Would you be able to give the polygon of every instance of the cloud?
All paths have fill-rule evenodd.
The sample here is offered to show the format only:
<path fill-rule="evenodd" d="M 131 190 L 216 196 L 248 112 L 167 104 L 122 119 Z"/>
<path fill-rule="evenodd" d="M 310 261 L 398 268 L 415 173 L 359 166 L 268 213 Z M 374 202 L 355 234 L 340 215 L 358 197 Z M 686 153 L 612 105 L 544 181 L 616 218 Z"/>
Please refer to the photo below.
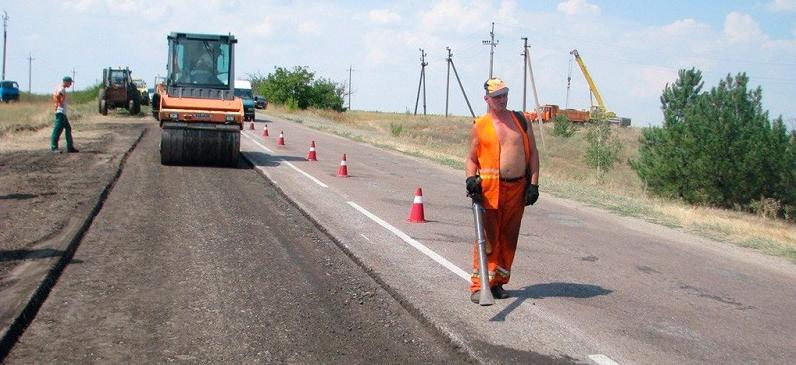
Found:
<path fill-rule="evenodd" d="M 378 24 L 385 25 L 389 25 L 396 24 L 401 22 L 402 18 L 399 14 L 393 12 L 387 9 L 375 9 L 368 12 L 368 20 L 373 23 Z"/>
<path fill-rule="evenodd" d="M 270 16 L 265 16 L 261 22 L 249 28 L 248 31 L 258 36 L 263 37 L 268 37 L 275 33 L 274 32 L 276 27 L 276 17 Z"/>
<path fill-rule="evenodd" d="M 557 7 L 557 10 L 562 13 L 570 16 L 575 15 L 599 15 L 601 11 L 600 7 L 596 5 L 588 3 L 588 0 L 567 0 L 567 1 L 559 3 Z"/>
<path fill-rule="evenodd" d="M 757 23 L 753 20 L 751 16 L 737 12 L 731 12 L 725 17 L 724 29 L 724 33 L 730 43 L 744 43 L 757 41 L 759 42 L 763 42 L 767 40 L 767 36 L 762 31 Z"/>
<path fill-rule="evenodd" d="M 489 31 L 492 20 L 500 25 L 517 26 L 520 22 L 520 10 L 516 1 L 509 0 L 499 1 L 499 6 L 494 5 L 498 1 L 483 1 L 473 0 L 468 3 L 460 0 L 444 0 L 437 3 L 430 9 L 422 11 L 419 15 L 419 28 L 428 31 L 439 33 L 443 32 L 448 33 L 471 34 L 477 32 Z"/>
<path fill-rule="evenodd" d="M 702 32 L 710 30 L 710 27 L 706 24 L 697 22 L 697 21 L 691 18 L 686 18 L 688 19 L 678 20 L 668 25 L 661 27 L 660 30 L 663 33 L 672 36 L 691 36 L 694 34 L 698 34 Z"/>
<path fill-rule="evenodd" d="M 322 33 L 320 30 L 320 25 L 315 22 L 311 21 L 302 21 L 298 26 L 298 33 L 302 35 L 321 35 Z"/>
<path fill-rule="evenodd" d="M 634 74 L 630 95 L 634 98 L 653 98 L 659 96 L 667 83 L 672 83 L 678 78 L 678 72 L 672 69 L 655 66 L 641 66 L 631 72 Z"/>
<path fill-rule="evenodd" d="M 417 59 L 419 64 L 420 53 L 418 49 L 421 48 L 425 50 L 427 54 L 427 61 L 431 58 L 428 54 L 435 50 L 443 49 L 443 46 L 439 39 L 424 32 L 381 30 L 377 30 L 366 33 L 363 38 L 366 49 L 368 62 L 375 65 L 382 64 L 404 64 L 408 59 L 413 60 Z M 390 43 L 385 43 L 383 39 L 390 39 Z"/>
<path fill-rule="evenodd" d="M 779 12 L 796 11 L 796 0 L 774 0 L 766 4 L 766 9 L 772 12 Z"/>
<path fill-rule="evenodd" d="M 427 11 L 420 14 L 420 20 L 421 28 L 433 31 L 454 31 L 461 32 L 481 30 L 489 27 L 489 21 L 483 15 L 492 13 L 490 2 L 484 1 L 482 2 L 474 1 L 467 5 L 463 4 L 461 0 L 443 0 Z"/>

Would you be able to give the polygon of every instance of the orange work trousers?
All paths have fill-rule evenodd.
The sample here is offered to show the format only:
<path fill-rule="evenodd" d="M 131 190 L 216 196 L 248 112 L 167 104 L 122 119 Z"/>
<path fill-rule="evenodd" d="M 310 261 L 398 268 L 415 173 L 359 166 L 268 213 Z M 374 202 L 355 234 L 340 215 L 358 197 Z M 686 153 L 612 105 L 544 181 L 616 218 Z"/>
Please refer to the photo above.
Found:
<path fill-rule="evenodd" d="M 483 221 L 486 238 L 492 249 L 491 253 L 487 255 L 487 262 L 490 288 L 508 283 L 512 264 L 515 254 L 520 228 L 525 206 L 524 199 L 526 180 L 522 179 L 514 182 L 501 181 L 498 202 L 498 209 L 485 209 L 483 216 Z M 470 292 L 480 291 L 479 259 L 477 243 L 476 241 L 473 250 L 473 272 L 471 276 L 471 283 Z"/>

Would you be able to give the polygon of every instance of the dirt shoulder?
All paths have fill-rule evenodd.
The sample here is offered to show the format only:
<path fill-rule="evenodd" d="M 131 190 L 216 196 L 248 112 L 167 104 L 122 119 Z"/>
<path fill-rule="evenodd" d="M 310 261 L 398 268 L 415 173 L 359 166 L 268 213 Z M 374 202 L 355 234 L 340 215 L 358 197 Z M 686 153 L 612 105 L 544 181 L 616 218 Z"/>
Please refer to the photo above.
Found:
<path fill-rule="evenodd" d="M 0 335 L 5 336 L 8 327 L 20 313 L 49 271 L 68 251 L 69 245 L 98 205 L 104 192 L 114 180 L 126 155 L 148 129 L 157 127 L 152 118 L 135 117 L 88 115 L 72 123 L 74 142 L 80 153 L 53 153 L 49 151 L 50 127 L 0 136 Z M 65 139 L 61 136 L 61 149 L 65 150 Z"/>

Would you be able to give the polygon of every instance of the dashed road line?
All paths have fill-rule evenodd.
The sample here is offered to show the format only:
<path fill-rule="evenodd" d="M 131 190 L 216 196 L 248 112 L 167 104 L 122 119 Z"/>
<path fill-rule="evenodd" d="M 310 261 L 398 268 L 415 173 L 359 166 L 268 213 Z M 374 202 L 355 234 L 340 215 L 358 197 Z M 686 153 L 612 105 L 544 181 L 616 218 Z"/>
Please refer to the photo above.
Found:
<path fill-rule="evenodd" d="M 455 274 L 468 282 L 470 281 L 470 275 L 440 255 L 425 246 L 405 233 L 368 211 L 364 208 L 349 200 L 348 204 L 372 220 L 393 233 L 407 243 L 440 264 Z"/>
<path fill-rule="evenodd" d="M 328 188 L 328 185 L 327 185 L 313 176 L 306 172 L 300 169 L 291 163 L 283 159 L 277 158 L 276 159 L 300 173 L 314 182 L 320 186 L 324 188 Z M 241 133 L 246 137 L 257 145 L 262 148 L 273 155 L 274 151 L 268 148 L 250 136 L 246 133 Z"/>
<path fill-rule="evenodd" d="M 595 354 L 593 355 L 588 355 L 588 358 L 594 362 L 598 365 L 619 365 L 619 364 L 605 355 L 599 354 Z"/>

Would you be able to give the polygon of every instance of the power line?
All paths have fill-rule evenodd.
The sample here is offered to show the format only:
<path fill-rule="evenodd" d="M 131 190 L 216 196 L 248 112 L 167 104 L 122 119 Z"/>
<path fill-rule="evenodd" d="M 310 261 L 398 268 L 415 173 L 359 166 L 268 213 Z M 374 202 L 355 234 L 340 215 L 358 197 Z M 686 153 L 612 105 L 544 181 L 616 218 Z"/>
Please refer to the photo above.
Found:
<path fill-rule="evenodd" d="M 446 47 L 448 52 L 448 56 L 446 59 L 448 64 L 448 68 L 446 88 L 446 103 L 445 116 L 447 119 L 448 113 L 448 97 L 450 73 L 450 69 L 453 68 L 454 74 L 457 80 L 471 114 L 472 117 L 475 118 L 475 116 L 466 94 L 465 90 L 459 77 L 456 69 L 452 59 L 452 53 L 450 48 Z"/>
<path fill-rule="evenodd" d="M 425 69 L 428 64 L 425 60 L 426 55 L 427 55 L 423 49 L 419 49 L 421 53 L 421 69 L 420 78 L 417 95 L 415 108 L 414 115 L 417 115 L 417 111 L 419 100 L 421 87 L 422 85 L 423 97 L 423 114 L 426 115 L 426 99 L 425 76 Z"/>
<path fill-rule="evenodd" d="M 2 75 L 1 79 L 4 80 L 6 79 L 6 54 L 7 32 L 7 27 L 9 18 L 7 12 L 3 10 L 3 17 L 2 15 L 3 23 L 3 52 L 2 71 Z"/>
<path fill-rule="evenodd" d="M 351 64 L 348 70 L 349 72 L 348 85 L 348 111 L 352 110 L 351 109 L 351 97 L 352 91 L 351 87 L 352 79 L 352 72 L 354 71 L 352 67 L 352 65 Z"/>
<path fill-rule="evenodd" d="M 30 94 L 32 89 L 31 86 L 31 78 L 32 70 L 31 72 L 32 66 L 32 61 L 35 60 L 33 59 L 29 51 L 29 57 L 27 58 L 29 62 L 29 77 L 28 84 L 29 88 L 28 93 Z"/>
<path fill-rule="evenodd" d="M 494 24 L 492 21 L 492 25 L 490 33 L 490 40 L 486 40 L 482 41 L 483 46 L 484 45 L 489 45 L 490 47 L 490 59 L 489 78 L 491 79 L 493 76 L 493 65 L 494 51 L 495 45 L 496 47 L 499 42 L 500 41 L 495 41 Z"/>

